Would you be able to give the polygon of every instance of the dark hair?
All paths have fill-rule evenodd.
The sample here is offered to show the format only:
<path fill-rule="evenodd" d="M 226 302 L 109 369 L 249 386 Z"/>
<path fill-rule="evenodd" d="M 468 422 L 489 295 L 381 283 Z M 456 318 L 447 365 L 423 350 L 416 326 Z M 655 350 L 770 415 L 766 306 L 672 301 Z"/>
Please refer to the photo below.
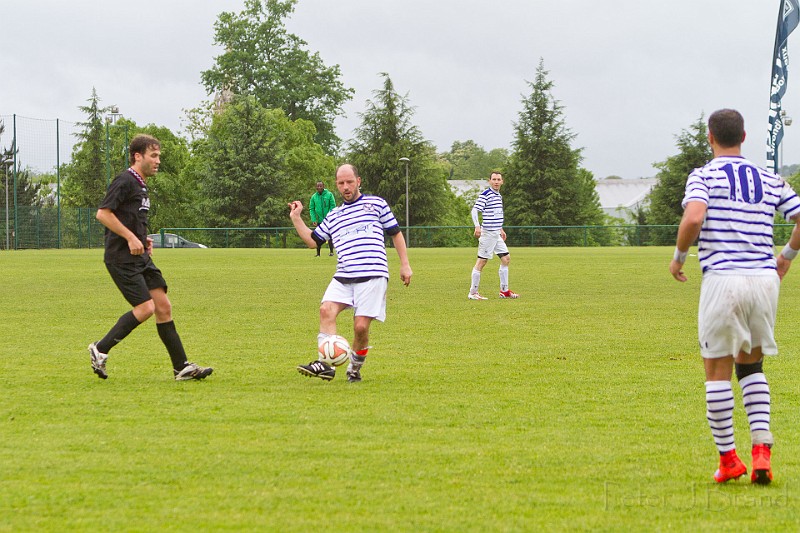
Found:
<path fill-rule="evenodd" d="M 139 154 L 144 155 L 148 148 L 160 149 L 160 141 L 152 136 L 144 134 L 138 134 L 131 140 L 129 150 L 129 161 L 132 166 L 135 162 L 135 154 Z"/>
<path fill-rule="evenodd" d="M 742 116 L 738 111 L 731 109 L 723 109 L 715 111 L 711 114 L 708 120 L 708 125 L 709 131 L 720 146 L 724 148 L 728 148 L 741 145 L 744 134 L 744 121 Z"/>

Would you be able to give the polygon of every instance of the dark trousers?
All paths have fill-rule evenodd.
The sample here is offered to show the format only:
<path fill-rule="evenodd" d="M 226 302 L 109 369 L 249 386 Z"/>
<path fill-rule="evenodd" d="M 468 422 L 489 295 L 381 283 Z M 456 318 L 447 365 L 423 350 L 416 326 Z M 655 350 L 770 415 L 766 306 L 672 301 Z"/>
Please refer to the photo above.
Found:
<path fill-rule="evenodd" d="M 322 242 L 317 244 L 316 255 L 318 256 L 320 255 L 320 251 L 322 246 Z M 328 241 L 329 249 L 331 254 L 333 254 L 334 250 L 333 246 L 332 241 Z"/>

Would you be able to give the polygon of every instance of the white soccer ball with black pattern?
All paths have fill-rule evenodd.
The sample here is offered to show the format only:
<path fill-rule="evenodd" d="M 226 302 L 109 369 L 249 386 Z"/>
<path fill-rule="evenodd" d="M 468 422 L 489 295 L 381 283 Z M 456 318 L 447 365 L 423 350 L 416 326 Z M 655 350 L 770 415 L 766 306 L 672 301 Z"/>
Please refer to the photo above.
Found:
<path fill-rule="evenodd" d="M 350 345 L 346 338 L 338 335 L 330 335 L 322 341 L 318 348 L 318 356 L 319 360 L 333 366 L 338 366 L 343 364 L 348 361 L 350 350 Z"/>

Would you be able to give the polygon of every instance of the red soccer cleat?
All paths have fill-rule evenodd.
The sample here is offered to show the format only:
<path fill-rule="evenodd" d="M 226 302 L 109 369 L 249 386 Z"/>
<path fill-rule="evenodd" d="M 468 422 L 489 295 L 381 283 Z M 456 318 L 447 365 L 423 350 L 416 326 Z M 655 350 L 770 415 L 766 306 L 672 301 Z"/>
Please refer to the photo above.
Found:
<path fill-rule="evenodd" d="M 505 291 L 500 291 L 499 295 L 501 299 L 509 298 L 514 299 L 519 298 L 519 295 L 509 290 Z"/>
<path fill-rule="evenodd" d="M 717 483 L 724 483 L 731 479 L 737 479 L 748 472 L 747 471 L 746 467 L 737 456 L 735 449 L 733 449 L 720 455 L 720 464 L 718 469 L 714 474 L 714 478 Z"/>
<path fill-rule="evenodd" d="M 771 469 L 771 450 L 769 446 L 765 444 L 759 444 L 752 447 L 752 467 L 751 482 L 758 484 L 768 484 L 772 481 L 773 477 Z"/>

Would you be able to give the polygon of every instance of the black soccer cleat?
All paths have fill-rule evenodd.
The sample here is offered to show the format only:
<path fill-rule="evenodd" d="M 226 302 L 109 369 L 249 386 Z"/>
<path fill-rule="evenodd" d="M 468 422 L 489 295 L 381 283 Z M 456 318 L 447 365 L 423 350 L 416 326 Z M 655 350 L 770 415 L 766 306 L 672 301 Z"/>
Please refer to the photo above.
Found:
<path fill-rule="evenodd" d="M 309 377 L 317 377 L 326 381 L 334 380 L 335 374 L 335 369 L 322 361 L 313 361 L 307 365 L 298 365 L 297 368 L 298 372 Z"/>

